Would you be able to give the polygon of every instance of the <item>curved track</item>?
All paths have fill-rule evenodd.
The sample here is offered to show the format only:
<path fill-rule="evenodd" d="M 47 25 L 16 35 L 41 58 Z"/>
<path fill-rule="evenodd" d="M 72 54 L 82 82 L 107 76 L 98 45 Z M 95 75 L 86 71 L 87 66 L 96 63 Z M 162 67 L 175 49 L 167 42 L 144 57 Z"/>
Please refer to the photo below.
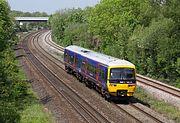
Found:
<path fill-rule="evenodd" d="M 98 123 L 103 122 L 112 122 L 107 119 L 104 115 L 100 113 L 95 109 L 88 103 L 77 94 L 71 87 L 66 84 L 67 82 L 63 80 L 56 75 L 56 70 L 57 68 L 63 70 L 64 70 L 64 68 L 63 61 L 58 59 L 51 54 L 43 48 L 39 38 L 42 36 L 45 31 L 41 31 L 37 33 L 33 33 L 27 36 L 23 42 L 23 47 L 27 57 L 29 60 L 43 76 L 48 82 L 54 90 L 66 100 L 81 117 L 85 122 L 90 122 L 88 123 L 94 122 Z M 134 104 L 123 105 L 121 104 L 114 104 L 114 106 L 118 109 L 122 111 L 126 114 L 128 119 L 129 118 L 134 119 L 135 122 L 145 122 L 146 120 L 149 122 L 153 122 L 162 123 L 163 121 L 155 116 L 144 110 Z M 51 37 L 51 32 L 47 33 L 46 31 L 46 35 L 44 35 L 45 42 L 52 47 L 63 52 L 64 48 L 52 42 Z M 29 38 L 30 40 L 27 39 Z"/>
<path fill-rule="evenodd" d="M 159 81 L 151 79 L 147 77 L 143 76 L 139 74 L 137 74 L 137 80 L 138 82 L 152 87 L 167 93 L 170 94 L 175 97 L 180 98 L 180 89 L 170 86 Z M 64 52 L 64 47 L 58 45 L 51 40 L 51 33 L 50 31 L 46 37 L 47 40 L 45 40 L 47 44 L 48 44 L 52 47 L 63 52 Z"/>
<path fill-rule="evenodd" d="M 39 71 L 48 81 L 52 86 L 60 95 L 64 97 L 64 98 L 77 112 L 84 120 L 85 121 L 90 123 L 93 122 L 100 123 L 100 122 L 104 123 L 107 122 L 105 123 L 111 122 L 103 116 L 84 100 L 69 87 L 65 84 L 65 82 L 60 79 L 52 70 L 47 67 L 47 65 L 43 64 L 42 61 L 45 61 L 51 64 L 51 60 L 46 60 L 48 59 L 42 56 L 41 57 L 34 54 L 37 54 L 37 52 L 42 52 L 37 45 L 38 39 L 39 41 L 39 37 L 43 32 L 44 31 L 34 34 L 34 36 L 31 36 L 31 40 L 25 40 L 23 44 L 25 52 L 27 55 L 27 57 L 31 62 Z M 39 50 L 35 50 L 31 47 L 37 47 L 35 48 Z"/>
<path fill-rule="evenodd" d="M 154 122 L 161 123 L 162 123 L 164 122 L 160 120 L 162 119 L 159 119 L 147 112 L 143 110 L 137 106 L 133 104 L 129 104 L 128 107 L 125 107 L 121 105 L 115 104 L 116 107 L 128 115 L 128 117 L 135 119 L 135 121 L 139 122 L 143 122 L 143 120 L 138 119 L 137 115 L 138 115 L 140 114 L 141 114 L 145 117 L 149 117 L 146 119 L 149 119 Z M 48 33 L 45 37 L 45 42 L 50 45 L 50 46 L 62 51 L 62 53 L 64 49 L 63 47 L 59 47 L 57 44 L 53 43 L 50 42 L 52 42 L 50 38 L 50 33 Z M 126 108 L 133 109 L 131 110 L 136 110 L 136 112 L 138 112 L 136 116 L 136 114 L 132 114 L 134 113 L 128 111 L 127 109 L 126 111 Z M 63 63 L 63 62 L 54 57 L 52 56 L 50 56 L 54 58 L 53 59 L 52 62 L 57 61 L 58 63 L 58 61 L 62 63 Z M 47 54 L 52 55 L 50 54 L 45 50 L 42 48 L 44 47 L 41 47 L 42 49 L 42 51 L 43 49 Z"/>
<path fill-rule="evenodd" d="M 152 87 L 167 93 L 170 94 L 175 97 L 180 98 L 180 89 L 173 87 L 158 81 L 150 79 L 150 78 L 142 76 L 142 75 L 137 74 L 137 81 L 144 84 Z"/>

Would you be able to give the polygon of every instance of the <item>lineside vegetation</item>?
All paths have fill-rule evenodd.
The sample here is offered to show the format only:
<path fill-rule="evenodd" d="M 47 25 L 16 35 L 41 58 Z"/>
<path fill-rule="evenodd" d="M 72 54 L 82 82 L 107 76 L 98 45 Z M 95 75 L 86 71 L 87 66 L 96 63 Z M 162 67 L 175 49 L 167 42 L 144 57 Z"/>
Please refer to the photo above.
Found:
<path fill-rule="evenodd" d="M 137 72 L 141 74 L 161 80 L 165 81 L 170 84 L 180 88 L 180 43 L 180 0 L 101 0 L 101 2 L 94 7 L 88 7 L 84 9 L 75 9 L 61 10 L 52 15 L 49 20 L 49 25 L 51 26 L 53 34 L 53 39 L 61 45 L 65 46 L 73 44 L 92 49 L 109 55 L 128 60 L 134 63 L 137 67 Z"/>
<path fill-rule="evenodd" d="M 179 123 L 180 121 L 180 112 L 178 108 L 167 103 L 166 102 L 157 100 L 157 99 L 150 95 L 142 89 L 139 86 L 136 90 L 136 94 L 135 92 L 134 97 L 140 101 L 145 105 L 160 113 L 161 114 L 162 114 L 167 117 L 167 118 L 172 120 L 176 122 L 174 123 Z"/>
<path fill-rule="evenodd" d="M 0 123 L 13 123 L 20 122 L 24 123 L 31 122 L 36 122 L 40 123 L 53 122 L 50 118 L 49 114 L 44 112 L 43 109 L 42 105 L 40 103 L 38 98 L 31 92 L 29 92 L 30 85 L 26 84 L 28 83 L 22 80 L 26 80 L 25 76 L 18 66 L 13 49 L 11 48 L 17 43 L 18 39 L 16 33 L 14 21 L 13 16 L 9 13 L 11 13 L 8 3 L 4 0 L 0 0 Z M 40 115 L 35 115 L 35 114 L 39 114 Z"/>

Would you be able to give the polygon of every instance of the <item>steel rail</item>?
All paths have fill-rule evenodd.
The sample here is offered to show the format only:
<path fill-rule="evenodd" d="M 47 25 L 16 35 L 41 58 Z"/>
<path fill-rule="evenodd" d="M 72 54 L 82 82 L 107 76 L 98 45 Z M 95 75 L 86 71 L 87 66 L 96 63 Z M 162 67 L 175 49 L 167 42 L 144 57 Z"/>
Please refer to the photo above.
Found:
<path fill-rule="evenodd" d="M 164 122 L 159 119 L 155 117 L 143 110 L 137 106 L 131 103 L 130 106 L 141 112 L 147 116 L 152 119 L 156 122 L 158 123 L 162 123 Z"/>
<path fill-rule="evenodd" d="M 140 112 L 141 112 L 148 117 L 154 121 L 158 123 L 163 123 L 163 122 L 155 117 L 148 113 L 136 106 L 132 104 L 128 105 L 139 111 Z M 116 107 L 124 112 L 130 117 L 136 120 L 136 122 L 143 122 L 141 121 L 134 116 L 130 113 L 127 111 L 125 111 L 127 110 L 122 108 L 116 104 L 115 105 Z M 50 54 L 45 50 L 44 50 L 42 46 L 41 45 L 42 50 L 43 50 L 52 57 L 57 60 L 60 61 L 60 60 Z M 47 34 L 46 38 L 45 36 L 45 41 L 48 42 L 49 38 L 47 38 L 51 35 L 49 34 L 51 33 Z M 50 46 L 55 46 L 53 44 Z M 52 61 L 53 63 L 53 60 Z"/>
<path fill-rule="evenodd" d="M 156 80 L 153 80 L 149 78 L 145 77 L 141 75 L 137 75 L 137 81 L 144 84 L 152 87 L 167 93 L 173 95 L 175 97 L 180 98 L 180 89 L 174 88 L 176 87 L 172 87 Z"/>
<path fill-rule="evenodd" d="M 137 78 L 136 78 L 138 82 L 142 83 L 148 86 L 150 86 L 157 89 L 172 95 L 175 97 L 180 98 L 180 89 L 178 89 L 174 87 L 168 85 L 164 83 L 160 82 L 156 80 L 153 80 L 147 77 L 137 74 Z M 56 48 L 60 45 L 58 45 L 49 39 L 50 40 L 46 40 L 46 43 L 50 45 L 51 47 L 55 47 L 54 48 L 59 50 L 63 52 L 64 50 L 64 48 L 60 46 L 60 48 Z M 50 37 L 51 33 L 50 31 L 47 36 Z"/>
<path fill-rule="evenodd" d="M 37 68 L 44 76 L 57 91 L 67 100 L 84 119 L 89 122 L 109 122 L 108 120 L 93 108 L 85 101 L 70 88 L 65 84 L 64 83 L 66 82 L 62 82 L 63 81 L 59 79 L 51 70 L 47 68 L 45 64 L 38 60 L 37 56 L 33 55 L 33 51 L 30 50 L 30 46 L 29 49 L 31 53 L 29 56 L 32 61 Z M 59 89 L 57 85 L 57 84 L 54 83 L 54 81 L 56 82 L 59 81 L 62 83 L 64 88 L 66 87 L 66 91 L 63 90 L 65 89 Z M 67 89 L 69 89 L 72 93 L 70 94 L 66 93 Z M 73 98 L 75 97 L 79 98 L 77 99 Z M 91 117 L 91 119 L 87 119 L 90 117 Z M 42 72 L 42 71 L 46 71 L 47 72 Z M 91 110 L 92 110 L 92 112 L 88 111 Z M 74 95 L 75 93 L 76 95 L 76 96 Z M 55 78 L 57 79 L 53 79 L 54 78 Z M 55 80 L 53 81 L 51 80 Z"/>

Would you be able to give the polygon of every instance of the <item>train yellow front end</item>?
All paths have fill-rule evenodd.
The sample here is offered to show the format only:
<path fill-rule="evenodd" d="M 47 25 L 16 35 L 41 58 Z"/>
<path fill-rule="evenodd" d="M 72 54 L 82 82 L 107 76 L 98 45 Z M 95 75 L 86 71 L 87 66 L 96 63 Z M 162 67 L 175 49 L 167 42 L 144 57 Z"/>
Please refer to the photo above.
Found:
<path fill-rule="evenodd" d="M 136 85 L 136 73 L 135 66 L 133 65 L 129 65 L 131 66 L 109 66 L 108 69 L 107 84 L 107 88 L 110 95 L 116 97 L 132 97 L 135 91 Z"/>

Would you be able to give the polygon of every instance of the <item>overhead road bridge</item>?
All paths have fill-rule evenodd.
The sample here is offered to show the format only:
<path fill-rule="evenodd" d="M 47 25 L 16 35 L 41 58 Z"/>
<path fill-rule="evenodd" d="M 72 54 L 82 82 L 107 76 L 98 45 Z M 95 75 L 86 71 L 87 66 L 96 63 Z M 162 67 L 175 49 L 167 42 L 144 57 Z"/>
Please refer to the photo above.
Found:
<path fill-rule="evenodd" d="M 49 17 L 15 17 L 15 20 L 21 22 L 47 22 Z"/>

